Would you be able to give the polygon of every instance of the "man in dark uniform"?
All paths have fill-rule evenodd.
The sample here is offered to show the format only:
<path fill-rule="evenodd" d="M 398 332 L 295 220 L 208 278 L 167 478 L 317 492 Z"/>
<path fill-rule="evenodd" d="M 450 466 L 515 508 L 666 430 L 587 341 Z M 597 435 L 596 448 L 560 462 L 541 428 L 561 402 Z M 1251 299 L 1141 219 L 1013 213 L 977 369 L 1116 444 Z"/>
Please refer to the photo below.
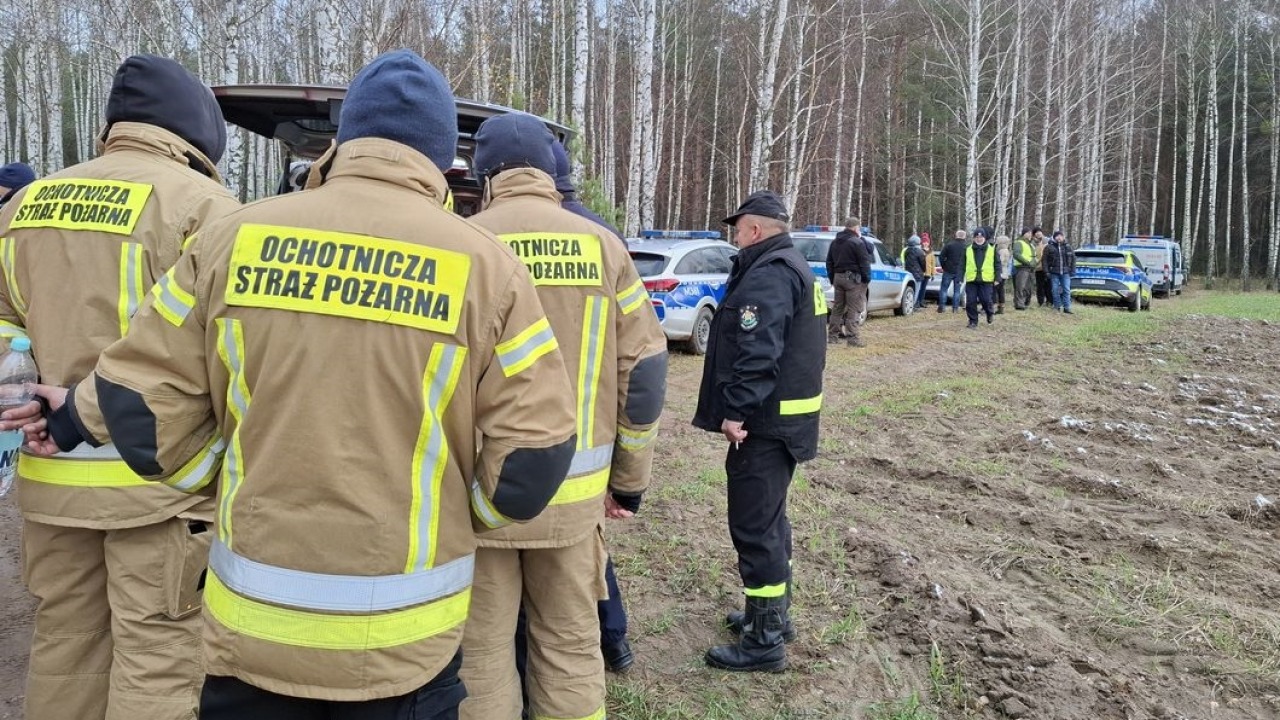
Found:
<path fill-rule="evenodd" d="M 852 216 L 845 222 L 845 229 L 838 233 L 829 247 L 825 263 L 828 277 L 834 288 L 834 310 L 829 319 L 829 342 L 834 343 L 845 337 L 850 346 L 859 347 L 864 346 L 859 337 L 859 323 L 866 306 L 868 284 L 870 280 L 871 256 L 868 246 L 860 237 L 860 220 Z"/>
<path fill-rule="evenodd" d="M 728 670 L 777 672 L 786 668 L 784 637 L 789 631 L 791 528 L 786 515 L 786 494 L 797 463 L 816 457 L 824 365 L 825 302 L 821 287 L 789 236 L 789 214 L 782 200 L 772 191 L 754 192 L 724 223 L 734 226 L 740 253 L 735 257 L 723 302 L 713 319 L 694 425 L 705 430 L 722 433 L 730 443 L 725 464 L 728 482 L 728 519 L 746 597 L 744 613 L 729 615 L 730 627 L 742 632 L 738 643 L 710 648 L 705 659 L 710 666 Z"/>

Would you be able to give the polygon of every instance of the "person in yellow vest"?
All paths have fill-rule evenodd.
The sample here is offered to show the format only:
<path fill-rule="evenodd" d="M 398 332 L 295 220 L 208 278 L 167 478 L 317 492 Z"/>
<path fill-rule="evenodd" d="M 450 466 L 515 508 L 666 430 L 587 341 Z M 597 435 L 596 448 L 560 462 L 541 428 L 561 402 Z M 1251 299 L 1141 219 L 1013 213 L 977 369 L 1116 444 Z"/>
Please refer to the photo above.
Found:
<path fill-rule="evenodd" d="M 997 249 L 987 241 L 987 231 L 981 227 L 972 232 L 973 241 L 966 250 L 965 257 L 966 262 L 965 269 L 966 309 L 969 329 L 978 327 L 979 303 L 985 313 L 988 324 L 994 323 L 993 289 L 997 274 Z"/>
<path fill-rule="evenodd" d="M 667 360 L 666 342 L 644 286 L 623 244 L 605 227 L 562 208 L 555 182 L 554 137 L 541 121 L 529 115 L 514 114 L 487 119 L 476 132 L 474 165 L 487 182 L 482 210 L 470 220 L 497 235 L 528 266 L 554 334 L 565 350 L 567 378 L 576 384 L 577 445 L 569 475 L 546 511 L 530 524 L 480 533 L 471 613 L 463 639 L 463 678 L 471 693 L 460 709 L 463 720 L 519 720 L 523 712 L 515 659 L 516 615 L 522 603 L 527 615 L 528 658 L 526 676 L 530 718 L 593 719 L 605 717 L 605 680 L 596 603 L 607 595 L 604 574 L 606 552 L 600 529 L 602 517 L 628 517 L 639 509 L 641 496 L 648 485 L 659 418 L 664 401 Z"/>
<path fill-rule="evenodd" d="M 26 717 L 87 719 L 193 718 L 204 673 L 200 649 L 200 575 L 206 563 L 214 509 L 210 499 L 144 481 L 122 459 L 122 449 L 108 444 L 49 459 L 25 456 L 19 460 L 18 504 L 24 518 L 23 579 L 38 602 L 26 691 Z M 44 383 L 65 384 L 91 371 L 102 350 L 126 334 L 150 289 L 178 259 L 184 239 L 239 205 L 222 185 L 216 167 L 225 147 L 226 126 L 211 90 L 179 64 L 167 58 L 141 54 L 126 59 L 116 71 L 106 105 L 105 129 L 98 139 L 100 155 L 15 191 L 0 213 L 0 336 L 29 336 Z M 192 464 L 182 479 L 199 483 L 216 469 L 219 455 L 212 447 Z"/>
<path fill-rule="evenodd" d="M 1033 244 L 1032 228 L 1024 227 L 1019 238 L 1013 241 L 1012 250 L 1012 255 L 1014 266 L 1014 304 L 1015 310 L 1026 310 L 1029 306 L 1033 289 L 1036 266 L 1036 250 Z"/>
<path fill-rule="evenodd" d="M 459 648 L 471 598 L 475 528 L 533 519 L 556 494 L 574 456 L 574 396 L 559 349 L 526 268 L 494 236 L 443 208 L 457 140 L 456 104 L 442 73 L 405 49 L 381 55 L 355 76 L 342 106 L 336 145 L 312 167 L 307 190 L 257 202 L 203 228 L 142 308 L 127 338 L 105 351 L 91 375 L 68 391 L 42 388 L 54 410 L 42 452 L 112 438 L 135 472 L 186 491 L 207 494 L 212 478 L 187 472 L 202 448 L 227 448 L 217 486 L 218 518 L 204 594 L 207 676 L 201 697 L 200 720 L 453 719 L 464 696 Z"/>

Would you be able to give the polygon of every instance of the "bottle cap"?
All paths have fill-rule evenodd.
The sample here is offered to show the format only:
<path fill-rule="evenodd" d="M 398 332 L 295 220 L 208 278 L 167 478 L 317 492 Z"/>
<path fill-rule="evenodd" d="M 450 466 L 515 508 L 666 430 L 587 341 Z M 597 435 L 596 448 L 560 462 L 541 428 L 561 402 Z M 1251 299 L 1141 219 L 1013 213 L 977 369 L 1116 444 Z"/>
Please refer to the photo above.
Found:
<path fill-rule="evenodd" d="M 29 337 L 15 337 L 9 341 L 9 348 L 11 351 L 24 352 L 30 351 L 31 343 Z"/>

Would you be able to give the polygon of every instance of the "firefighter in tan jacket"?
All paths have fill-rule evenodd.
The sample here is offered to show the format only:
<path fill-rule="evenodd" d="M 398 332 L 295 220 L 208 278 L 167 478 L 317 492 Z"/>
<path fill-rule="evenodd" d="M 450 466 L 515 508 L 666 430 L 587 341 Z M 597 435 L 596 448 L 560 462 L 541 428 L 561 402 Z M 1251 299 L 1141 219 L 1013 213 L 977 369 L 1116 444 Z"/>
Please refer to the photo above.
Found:
<path fill-rule="evenodd" d="M 193 718 L 204 673 L 200 652 L 199 577 L 206 563 L 213 516 L 212 500 L 143 481 L 109 445 L 48 459 L 26 456 L 20 458 L 18 500 L 24 519 L 24 579 L 38 603 L 26 694 L 26 716 L 35 720 L 46 718 Z M 117 70 L 107 104 L 100 156 L 52 175 L 17 192 L 0 213 L 0 335 L 29 335 L 44 383 L 66 384 L 88 374 L 104 349 L 125 334 L 148 291 L 178 259 L 185 237 L 239 206 L 221 184 L 215 166 L 225 147 L 226 125 L 210 90 L 173 60 L 146 55 L 130 57 Z M 191 468 L 200 477 L 217 467 L 217 454 L 206 454 Z"/>
<path fill-rule="evenodd" d="M 476 525 L 534 518 L 555 495 L 572 459 L 575 437 L 572 392 L 558 345 L 525 268 L 497 239 L 442 207 L 458 138 L 455 102 L 443 75 L 416 55 L 403 49 L 380 56 L 355 77 L 341 110 L 337 146 L 313 167 L 307 190 L 252 204 L 203 230 L 140 312 L 128 339 L 106 351 L 93 374 L 75 386 L 47 426 L 60 447 L 111 435 L 135 471 L 171 483 L 204 446 L 228 446 L 217 487 L 218 519 L 205 590 L 206 680 L 200 718 L 454 718 L 465 691 L 458 677 L 459 646 L 471 596 Z"/>
<path fill-rule="evenodd" d="M 498 235 L 528 267 L 564 356 L 577 407 L 577 445 L 569 475 L 546 511 L 530 524 L 481 533 L 471 617 L 464 637 L 463 676 L 471 692 L 460 717 L 478 720 L 516 720 L 521 717 L 521 694 L 514 661 L 515 620 L 522 601 L 528 617 L 528 686 L 530 718 L 604 718 L 605 683 L 595 603 L 608 592 L 604 585 L 605 548 L 599 527 L 607 503 L 634 511 L 648 485 L 657 425 L 665 394 L 666 343 L 644 287 L 623 244 L 605 228 L 561 208 L 554 180 L 553 136 L 539 120 L 528 115 L 511 114 L 486 120 L 476 134 L 475 166 L 488 179 L 485 209 L 471 220 Z"/>

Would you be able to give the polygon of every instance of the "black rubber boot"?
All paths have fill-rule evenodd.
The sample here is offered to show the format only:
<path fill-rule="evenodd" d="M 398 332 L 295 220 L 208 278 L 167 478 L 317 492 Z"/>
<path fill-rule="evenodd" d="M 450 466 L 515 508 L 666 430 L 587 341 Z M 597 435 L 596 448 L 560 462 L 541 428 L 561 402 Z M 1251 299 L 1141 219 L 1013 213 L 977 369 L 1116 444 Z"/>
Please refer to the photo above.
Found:
<path fill-rule="evenodd" d="M 793 642 L 796 637 L 795 629 L 789 615 L 789 611 L 791 600 L 791 583 L 789 580 L 786 585 L 786 606 L 783 617 L 783 627 L 782 631 L 784 642 L 789 643 Z M 748 611 L 734 611 L 727 614 L 724 621 L 726 628 L 736 635 L 740 635 L 748 621 Z"/>
<path fill-rule="evenodd" d="M 737 643 L 712 647 L 705 655 L 705 662 L 712 667 L 725 670 L 744 672 L 781 672 L 787 668 L 786 650 L 783 638 L 783 624 L 787 609 L 787 600 L 785 596 L 774 598 L 747 597 L 747 616 L 751 619 L 745 626 Z"/>

